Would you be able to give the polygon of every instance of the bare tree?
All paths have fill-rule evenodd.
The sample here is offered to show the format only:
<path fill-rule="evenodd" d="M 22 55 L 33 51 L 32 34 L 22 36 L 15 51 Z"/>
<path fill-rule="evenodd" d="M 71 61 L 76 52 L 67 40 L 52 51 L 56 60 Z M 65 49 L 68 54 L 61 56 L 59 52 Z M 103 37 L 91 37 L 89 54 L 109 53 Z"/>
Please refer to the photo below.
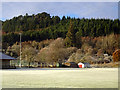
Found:
<path fill-rule="evenodd" d="M 40 62 L 45 62 L 52 63 L 50 62 L 55 63 L 56 63 L 60 61 L 62 62 L 67 58 L 75 51 L 76 51 L 76 48 L 75 47 L 65 48 L 64 44 L 64 40 L 62 38 L 58 38 L 51 43 L 50 44 L 50 45 L 46 47 L 41 49 L 37 55 L 37 60 Z"/>
<path fill-rule="evenodd" d="M 35 61 L 35 57 L 37 53 L 36 49 L 27 45 L 23 47 L 22 50 L 22 59 L 26 60 L 28 63 L 28 67 L 30 67 L 30 63 Z"/>

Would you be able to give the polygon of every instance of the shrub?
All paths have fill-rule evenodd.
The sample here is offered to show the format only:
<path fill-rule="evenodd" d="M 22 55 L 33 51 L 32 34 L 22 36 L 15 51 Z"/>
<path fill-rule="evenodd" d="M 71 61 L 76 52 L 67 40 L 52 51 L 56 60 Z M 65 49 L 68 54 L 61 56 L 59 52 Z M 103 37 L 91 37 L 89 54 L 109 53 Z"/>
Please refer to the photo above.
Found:
<path fill-rule="evenodd" d="M 97 57 L 103 57 L 104 52 L 103 51 L 102 49 L 99 49 L 97 53 Z"/>
<path fill-rule="evenodd" d="M 84 50 L 84 53 L 87 53 L 89 48 L 91 48 L 91 46 L 87 43 L 83 43 L 82 47 L 81 48 L 83 52 Z"/>
<path fill-rule="evenodd" d="M 113 54 L 113 61 L 116 62 L 120 61 L 120 49 L 116 50 Z"/>

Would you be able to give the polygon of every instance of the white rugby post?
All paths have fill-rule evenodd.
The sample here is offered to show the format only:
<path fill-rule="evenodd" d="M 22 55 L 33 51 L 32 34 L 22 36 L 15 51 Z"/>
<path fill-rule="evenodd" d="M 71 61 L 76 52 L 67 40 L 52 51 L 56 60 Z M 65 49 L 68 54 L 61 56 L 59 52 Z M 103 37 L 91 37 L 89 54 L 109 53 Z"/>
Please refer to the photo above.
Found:
<path fill-rule="evenodd" d="M 21 49 L 21 33 L 19 33 L 20 35 L 20 61 L 19 66 L 21 69 L 21 52 L 22 54 Z"/>

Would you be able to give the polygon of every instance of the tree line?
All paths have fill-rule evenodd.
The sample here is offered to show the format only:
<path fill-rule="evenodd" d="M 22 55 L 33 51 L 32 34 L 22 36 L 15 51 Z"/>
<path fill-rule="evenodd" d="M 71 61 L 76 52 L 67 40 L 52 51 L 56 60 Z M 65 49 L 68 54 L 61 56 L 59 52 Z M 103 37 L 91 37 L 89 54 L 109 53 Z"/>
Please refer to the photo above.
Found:
<path fill-rule="evenodd" d="M 73 44 L 69 46 L 75 46 L 79 47 L 80 45 L 79 46 L 80 37 L 88 37 L 86 36 L 94 37 L 105 36 L 112 33 L 116 34 L 120 34 L 120 24 L 119 26 L 120 20 L 118 19 L 113 20 L 109 19 L 95 19 L 93 18 L 89 19 L 81 18 L 83 19 L 77 18 L 73 18 L 66 16 L 68 17 L 63 16 L 60 20 L 60 17 L 58 16 L 53 16 L 51 17 L 49 13 L 44 12 L 36 15 L 30 15 L 26 14 L 25 16 L 20 15 L 20 16 L 12 18 L 12 19 L 4 21 L 2 24 L 2 29 L 4 33 L 3 36 L 2 40 L 4 44 L 12 45 L 13 44 L 16 42 L 20 42 L 19 41 L 20 34 L 19 36 L 20 31 L 22 34 L 22 42 L 27 41 L 34 41 L 32 40 L 40 41 L 48 39 L 55 39 L 59 37 L 65 38 L 70 37 L 71 37 L 70 32 L 72 35 L 72 41 L 76 41 L 77 42 L 72 42 Z M 69 43 L 68 41 L 67 43 Z M 69 41 L 69 38 L 68 39 Z"/>
<path fill-rule="evenodd" d="M 40 42 L 32 41 L 26 41 L 21 43 L 22 47 L 21 49 L 22 53 L 21 56 L 22 60 L 22 64 L 23 66 L 26 65 L 31 66 L 33 62 L 34 63 L 42 63 L 50 65 L 51 64 L 63 63 L 67 61 L 69 62 L 73 62 L 77 63 L 82 62 L 86 62 L 92 64 L 99 63 L 97 64 L 109 63 L 115 61 L 120 61 L 119 58 L 120 40 L 120 35 L 110 34 L 110 35 L 91 38 L 92 37 L 81 37 L 81 47 L 79 48 L 72 46 L 66 47 L 66 40 L 62 38 L 52 39 L 48 40 L 44 40 Z M 17 42 L 13 44 L 14 45 L 8 47 L 8 48 L 3 52 L 9 55 L 18 59 L 19 61 L 20 51 L 20 43 Z M 109 56 L 104 56 L 104 54 L 106 54 Z M 14 61 L 18 64 L 20 63 L 18 62 Z M 112 53 L 113 55 L 114 58 L 112 58 Z"/>

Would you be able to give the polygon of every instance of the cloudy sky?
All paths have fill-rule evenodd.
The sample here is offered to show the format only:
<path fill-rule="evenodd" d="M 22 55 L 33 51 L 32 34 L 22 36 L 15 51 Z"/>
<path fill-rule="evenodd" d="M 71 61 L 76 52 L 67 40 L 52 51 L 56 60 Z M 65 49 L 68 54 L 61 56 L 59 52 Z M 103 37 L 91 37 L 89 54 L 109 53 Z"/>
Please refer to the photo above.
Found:
<path fill-rule="evenodd" d="M 88 18 L 107 18 L 114 19 L 118 18 L 118 3 L 116 2 L 3 2 L 2 5 L 2 20 L 10 19 L 14 17 L 15 16 L 21 15 L 25 15 L 27 13 L 31 15 L 31 14 L 35 14 L 43 12 L 47 12 L 48 13 L 52 16 L 56 16 L 55 15 L 62 17 L 63 15 L 67 16 L 83 18 L 83 17 Z"/>

